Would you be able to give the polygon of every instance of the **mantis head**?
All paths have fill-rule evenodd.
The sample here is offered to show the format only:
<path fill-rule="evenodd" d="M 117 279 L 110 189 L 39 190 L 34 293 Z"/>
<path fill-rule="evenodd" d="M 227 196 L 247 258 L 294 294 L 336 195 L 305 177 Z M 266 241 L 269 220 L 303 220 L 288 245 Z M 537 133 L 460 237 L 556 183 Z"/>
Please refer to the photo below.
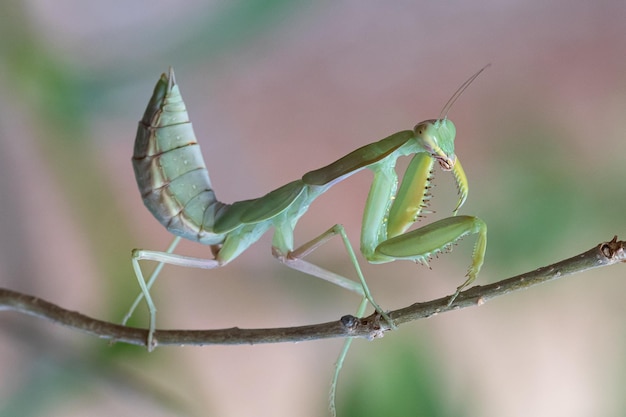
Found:
<path fill-rule="evenodd" d="M 432 158 L 436 160 L 444 171 L 452 171 L 457 187 L 459 194 L 459 200 L 457 205 L 453 212 L 455 215 L 467 198 L 468 194 L 468 184 L 466 176 L 463 169 L 454 152 L 454 141 L 456 134 L 456 129 L 453 123 L 447 117 L 448 112 L 459 97 L 466 89 L 490 64 L 487 64 L 473 75 L 461 85 L 444 106 L 438 119 L 433 119 L 424 121 L 416 125 L 414 129 L 415 137 L 418 144 L 423 150 L 429 153 Z"/>
<path fill-rule="evenodd" d="M 455 215 L 467 198 L 468 194 L 468 182 L 464 171 L 454 152 L 454 141 L 456 134 L 456 129 L 453 123 L 446 118 L 441 119 L 431 120 L 424 121 L 416 125 L 414 129 L 416 141 L 420 147 L 430 154 L 430 156 L 438 162 L 442 170 L 452 172 L 455 179 L 459 195 L 459 200 L 457 205 L 453 212 Z"/>
<path fill-rule="evenodd" d="M 414 129 L 416 139 L 419 145 L 436 160 L 444 171 L 449 171 L 453 169 L 456 163 L 456 157 L 454 153 L 454 141 L 456 133 L 456 129 L 453 123 L 447 119 L 437 119 L 424 121 L 416 125 Z"/>

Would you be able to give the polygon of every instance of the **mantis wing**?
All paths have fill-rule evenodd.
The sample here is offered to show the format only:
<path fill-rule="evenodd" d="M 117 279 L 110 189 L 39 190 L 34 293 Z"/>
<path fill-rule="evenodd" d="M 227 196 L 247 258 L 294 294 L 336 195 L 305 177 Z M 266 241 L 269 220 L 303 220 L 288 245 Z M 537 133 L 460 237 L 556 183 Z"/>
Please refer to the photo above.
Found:
<path fill-rule="evenodd" d="M 325 185 L 337 180 L 346 175 L 354 173 L 360 169 L 377 162 L 383 159 L 395 151 L 415 136 L 414 132 L 410 130 L 405 130 L 394 134 L 377 142 L 362 147 L 354 151 L 334 162 L 322 168 L 306 173 L 302 178 L 305 184 L 310 185 Z"/>

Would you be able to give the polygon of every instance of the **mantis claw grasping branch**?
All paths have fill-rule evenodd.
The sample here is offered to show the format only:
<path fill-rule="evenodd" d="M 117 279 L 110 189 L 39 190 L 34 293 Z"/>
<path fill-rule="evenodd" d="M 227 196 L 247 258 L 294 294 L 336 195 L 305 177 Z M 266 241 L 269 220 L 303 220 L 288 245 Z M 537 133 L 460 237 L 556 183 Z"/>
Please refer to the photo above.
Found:
<path fill-rule="evenodd" d="M 437 254 L 465 235 L 479 234 L 466 280 L 451 298 L 451 303 L 459 292 L 474 281 L 482 266 L 486 245 L 486 224 L 477 217 L 455 215 L 468 196 L 468 184 L 464 171 L 454 152 L 455 126 L 447 118 L 447 112 L 454 101 L 480 73 L 482 69 L 464 83 L 446 105 L 441 118 L 418 123 L 413 130 L 400 131 L 379 141 L 364 146 L 325 167 L 307 173 L 300 179 L 291 182 L 259 198 L 227 204 L 217 200 L 172 69 L 161 76 L 138 128 L 132 161 L 137 181 L 144 203 L 158 221 L 177 237 L 166 252 L 135 249 L 132 254 L 132 264 L 142 291 L 124 320 L 128 319 L 144 296 L 150 312 L 148 344 L 150 350 L 155 344 L 153 338 L 156 320 L 156 309 L 149 290 L 164 264 L 210 269 L 226 266 L 270 229 L 274 228 L 272 251 L 275 258 L 289 267 L 323 279 L 350 290 L 363 297 L 357 316 L 362 316 L 369 301 L 393 329 L 394 323 L 374 301 L 343 227 L 338 224 L 314 239 L 294 249 L 293 238 L 295 225 L 313 201 L 333 185 L 366 168 L 375 173 L 365 208 L 362 225 L 360 250 L 370 263 L 383 263 L 404 259 L 426 263 L 430 256 Z M 451 171 L 458 186 L 459 200 L 453 216 L 412 231 L 406 231 L 417 219 L 430 197 L 428 191 L 431 171 L 436 161 L 444 171 Z M 302 258 L 337 235 L 341 237 L 359 279 L 358 283 L 306 261 Z M 210 246 L 213 259 L 193 258 L 172 253 L 181 237 Z M 398 158 L 404 155 L 414 155 L 399 187 L 395 167 Z M 160 263 L 146 283 L 138 262 L 142 260 L 152 260 Z"/>

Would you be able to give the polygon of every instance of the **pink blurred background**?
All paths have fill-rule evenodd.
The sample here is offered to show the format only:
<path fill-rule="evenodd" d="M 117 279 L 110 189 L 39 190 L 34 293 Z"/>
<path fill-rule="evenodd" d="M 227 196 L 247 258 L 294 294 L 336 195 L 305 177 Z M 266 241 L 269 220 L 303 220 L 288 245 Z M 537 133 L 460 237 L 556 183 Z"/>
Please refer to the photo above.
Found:
<path fill-rule="evenodd" d="M 210 2 L 96 2 L 31 0 L 0 5 L 0 250 L 0 286 L 26 292 L 95 317 L 119 322 L 138 290 L 129 259 L 132 247 L 163 250 L 172 238 L 144 208 L 135 185 L 130 159 L 137 124 L 160 73 L 173 65 L 219 198 L 228 202 L 260 196 L 363 145 L 435 116 L 461 83 L 486 63 L 492 64 L 454 105 L 449 115 L 457 127 L 456 150 L 470 180 L 470 195 L 462 213 L 480 216 L 489 226 L 488 254 L 479 283 L 490 283 L 580 253 L 617 234 L 624 238 L 626 95 L 626 4 L 620 1 L 476 2 Z M 497 299 L 485 305 L 412 323 L 374 342 L 356 340 L 339 382 L 339 415 L 357 415 L 358 407 L 377 397 L 387 416 L 417 414 L 418 408 L 401 408 L 407 398 L 436 397 L 429 415 L 502 416 L 612 416 L 626 413 L 622 390 L 626 368 L 622 296 L 625 267 L 618 265 Z M 149 354 L 140 348 L 115 345 L 25 316 L 4 312 L 0 317 L 0 415 L 41 416 L 123 415 L 326 416 L 328 384 L 342 340 L 258 346 L 160 348 Z M 289 270 L 271 259 L 269 234 L 225 269 L 207 272 L 167 266 L 154 291 L 161 328 L 272 327 L 330 321 L 356 310 L 358 297 L 323 282 Z M 471 237 L 427 268 L 405 262 L 363 267 L 373 292 L 382 307 L 393 309 L 453 293 L 470 263 Z M 366 171 L 336 186 L 316 201 L 296 229 L 296 242 L 306 242 L 337 222 L 345 225 L 355 247 L 371 174 Z M 451 177 L 437 171 L 431 220 L 449 215 L 457 199 Z M 338 239 L 311 256 L 316 263 L 350 276 L 352 269 Z M 179 252 L 195 256 L 211 256 L 207 247 L 185 242 Z M 144 306 L 132 325 L 147 326 Z M 411 375 L 411 360 L 426 367 Z M 404 383 L 414 377 L 421 385 Z"/>

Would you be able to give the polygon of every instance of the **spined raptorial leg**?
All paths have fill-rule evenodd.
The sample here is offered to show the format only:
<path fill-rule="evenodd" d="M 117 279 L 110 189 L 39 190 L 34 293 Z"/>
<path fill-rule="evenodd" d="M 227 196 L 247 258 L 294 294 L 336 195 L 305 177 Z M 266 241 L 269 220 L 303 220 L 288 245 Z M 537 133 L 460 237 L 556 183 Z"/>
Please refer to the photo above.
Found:
<path fill-rule="evenodd" d="M 443 219 L 385 241 L 378 245 L 375 252 L 396 259 L 407 259 L 426 263 L 430 257 L 448 249 L 456 242 L 466 235 L 477 234 L 477 240 L 473 250 L 472 261 L 467 273 L 467 280 L 458 287 L 455 293 L 450 297 L 449 304 L 450 306 L 462 290 L 472 283 L 476 278 L 484 261 L 487 239 L 487 228 L 485 223 L 479 218 L 472 216 L 456 216 Z"/>

